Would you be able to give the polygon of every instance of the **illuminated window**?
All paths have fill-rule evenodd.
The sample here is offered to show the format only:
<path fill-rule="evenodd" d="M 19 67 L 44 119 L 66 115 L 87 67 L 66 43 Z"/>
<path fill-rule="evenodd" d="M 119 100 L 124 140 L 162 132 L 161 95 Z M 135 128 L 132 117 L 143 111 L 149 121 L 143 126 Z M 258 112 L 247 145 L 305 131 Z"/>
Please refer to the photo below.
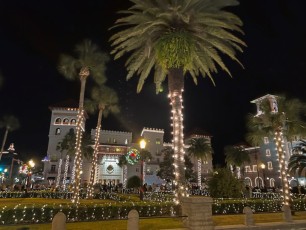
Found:
<path fill-rule="evenodd" d="M 245 166 L 245 172 L 252 172 L 251 167 L 249 166 Z"/>
<path fill-rule="evenodd" d="M 267 162 L 268 168 L 270 170 L 274 169 L 273 168 L 272 162 L 270 161 L 271 162 Z"/>
<path fill-rule="evenodd" d="M 125 141 L 126 146 L 128 143 L 129 143 L 127 138 Z"/>
<path fill-rule="evenodd" d="M 208 164 L 208 162 L 209 161 L 205 160 L 204 159 L 203 164 Z"/>
<path fill-rule="evenodd" d="M 264 143 L 267 144 L 269 143 L 269 138 L 268 137 L 264 137 Z"/>
<path fill-rule="evenodd" d="M 75 125 L 76 123 L 76 119 L 72 119 L 70 123 L 72 124 L 70 125 Z"/>
<path fill-rule="evenodd" d="M 113 143 L 117 143 L 116 139 L 114 137 L 113 139 Z"/>
<path fill-rule="evenodd" d="M 58 118 L 55 120 L 55 124 L 61 124 L 61 120 L 62 119 Z"/>
<path fill-rule="evenodd" d="M 51 165 L 51 172 L 55 172 L 56 166 L 57 165 Z"/>
<path fill-rule="evenodd" d="M 257 165 L 253 165 L 253 172 L 257 172 Z"/>
<path fill-rule="evenodd" d="M 156 144 L 160 145 L 161 143 L 161 142 L 160 138 L 156 138 Z"/>
<path fill-rule="evenodd" d="M 266 149 L 266 156 L 269 156 L 267 157 L 271 156 L 271 152 L 270 149 Z"/>
<path fill-rule="evenodd" d="M 55 135 L 60 135 L 61 131 L 61 129 L 60 128 L 56 128 Z"/>
<path fill-rule="evenodd" d="M 63 121 L 63 124 L 69 124 L 69 121 L 66 117 Z"/>

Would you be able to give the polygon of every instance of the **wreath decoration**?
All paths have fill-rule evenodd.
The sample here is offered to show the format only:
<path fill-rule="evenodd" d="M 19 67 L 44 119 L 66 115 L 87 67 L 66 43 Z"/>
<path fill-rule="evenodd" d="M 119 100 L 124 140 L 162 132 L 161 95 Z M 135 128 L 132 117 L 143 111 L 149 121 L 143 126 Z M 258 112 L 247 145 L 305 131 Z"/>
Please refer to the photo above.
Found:
<path fill-rule="evenodd" d="M 126 157 L 127 162 L 132 165 L 133 165 L 139 161 L 140 159 L 140 154 L 138 150 L 136 149 L 132 149 L 128 151 L 125 157 Z"/>

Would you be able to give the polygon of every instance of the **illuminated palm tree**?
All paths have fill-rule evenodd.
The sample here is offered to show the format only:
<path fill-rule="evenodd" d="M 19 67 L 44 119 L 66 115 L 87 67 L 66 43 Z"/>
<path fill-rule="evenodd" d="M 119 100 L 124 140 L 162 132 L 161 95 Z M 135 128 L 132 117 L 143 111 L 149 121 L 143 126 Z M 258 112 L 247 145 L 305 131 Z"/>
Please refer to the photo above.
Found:
<path fill-rule="evenodd" d="M 87 100 L 85 103 L 85 107 L 88 112 L 93 113 L 98 109 L 98 117 L 95 136 L 94 152 L 91 169 L 90 176 L 90 180 L 88 185 L 87 194 L 87 198 L 92 199 L 93 195 L 93 187 L 95 179 L 96 171 L 98 156 L 98 152 L 100 132 L 101 130 L 102 116 L 106 117 L 110 113 L 119 113 L 118 98 L 117 94 L 114 90 L 110 88 L 105 86 L 100 86 L 102 87 L 97 87 L 93 88 L 91 96 L 92 100 Z"/>
<path fill-rule="evenodd" d="M 243 23 L 237 16 L 224 9 L 239 4 L 238 0 L 179 0 L 175 1 L 165 0 L 129 0 L 134 4 L 129 9 L 121 12 L 124 16 L 116 21 L 115 25 L 110 29 L 122 28 L 122 30 L 114 34 L 110 39 L 113 48 L 112 52 L 116 60 L 125 54 L 130 53 L 125 65 L 128 71 L 127 80 L 135 75 L 139 75 L 137 90 L 138 94 L 150 74 L 154 69 L 154 81 L 156 85 L 156 93 L 160 92 L 164 81 L 168 76 L 168 87 L 170 103 L 172 107 L 173 123 L 173 140 L 175 172 L 175 183 L 177 188 L 176 201 L 179 202 L 181 196 L 186 196 L 186 181 L 184 175 L 184 153 L 183 114 L 183 103 L 184 77 L 188 72 L 196 85 L 198 76 L 207 77 L 214 83 L 212 73 L 218 72 L 218 67 L 230 74 L 229 70 L 223 62 L 221 56 L 225 54 L 235 61 L 240 63 L 236 56 L 236 51 L 243 52 L 241 47 L 246 45 L 233 32 L 243 33 L 240 27 Z"/>
<path fill-rule="evenodd" d="M 0 128 L 5 128 L 5 130 L 4 137 L 3 137 L 1 149 L 0 154 L 0 160 L 1 160 L 4 149 L 4 145 L 5 146 L 8 134 L 8 133 L 18 129 L 20 126 L 19 119 L 12 115 L 5 115 L 1 118 L 0 123 Z"/>
<path fill-rule="evenodd" d="M 207 161 L 212 155 L 212 150 L 210 142 L 208 138 L 200 137 L 193 137 L 195 138 L 191 138 L 188 143 L 190 145 L 188 149 L 188 153 L 193 156 L 197 159 L 197 171 L 198 185 L 201 189 L 201 179 L 202 165 L 203 161 Z"/>
<path fill-rule="evenodd" d="M 81 145 L 82 133 L 84 130 L 84 99 L 86 82 L 88 77 L 91 76 L 93 80 L 99 84 L 103 84 L 106 80 L 105 73 L 105 64 L 108 60 L 108 56 L 104 53 L 94 44 L 89 40 L 85 40 L 76 46 L 75 52 L 75 56 L 65 55 L 60 56 L 59 71 L 68 79 L 73 80 L 79 78 L 81 84 L 79 102 L 79 107 L 77 120 L 76 137 L 76 148 L 74 161 L 75 167 L 75 179 L 73 189 L 73 195 L 72 202 L 78 205 L 79 201 L 80 180 L 81 172 Z"/>
<path fill-rule="evenodd" d="M 259 112 L 256 116 L 252 115 L 248 115 L 247 122 L 248 132 L 246 138 L 248 142 L 255 146 L 262 145 L 265 137 L 273 138 L 275 142 L 279 161 L 280 170 L 284 204 L 288 205 L 290 201 L 289 190 L 289 186 L 287 176 L 287 172 L 285 160 L 286 149 L 284 145 L 285 140 L 289 140 L 295 135 L 305 136 L 306 128 L 305 130 L 306 125 L 303 120 L 303 116 L 305 112 L 305 104 L 297 99 L 288 100 L 283 96 L 277 96 L 273 97 L 267 97 L 262 100 L 259 105 Z"/>
<path fill-rule="evenodd" d="M 225 157 L 225 161 L 228 167 L 232 169 L 232 171 L 236 173 L 236 177 L 239 178 L 238 174 L 241 172 L 236 170 L 238 167 L 241 171 L 241 169 L 245 162 L 250 162 L 250 157 L 248 152 L 246 151 L 244 146 L 237 145 L 239 146 L 225 146 L 224 151 Z"/>

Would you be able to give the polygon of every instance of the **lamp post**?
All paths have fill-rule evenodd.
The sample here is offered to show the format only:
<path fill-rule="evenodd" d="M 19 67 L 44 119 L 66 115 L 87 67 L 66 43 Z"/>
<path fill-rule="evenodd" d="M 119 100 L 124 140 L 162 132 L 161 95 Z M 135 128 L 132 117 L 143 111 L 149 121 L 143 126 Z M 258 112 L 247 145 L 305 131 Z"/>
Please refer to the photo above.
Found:
<path fill-rule="evenodd" d="M 265 164 L 263 163 L 260 165 L 262 170 L 263 176 L 263 186 L 265 189 L 266 185 L 265 180 L 266 180 L 265 175 Z"/>
<path fill-rule="evenodd" d="M 141 155 L 141 181 L 143 185 L 145 182 L 145 169 L 143 155 Z M 144 150 L 146 146 L 146 142 L 145 139 L 142 139 L 140 142 L 141 154 L 143 154 L 143 150 Z"/>

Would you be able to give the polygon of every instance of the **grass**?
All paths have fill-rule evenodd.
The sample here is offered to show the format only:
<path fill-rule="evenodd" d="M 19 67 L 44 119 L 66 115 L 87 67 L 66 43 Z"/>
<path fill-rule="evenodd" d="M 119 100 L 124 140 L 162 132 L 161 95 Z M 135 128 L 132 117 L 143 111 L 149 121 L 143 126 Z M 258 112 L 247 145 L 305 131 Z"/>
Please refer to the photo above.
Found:
<path fill-rule="evenodd" d="M 67 223 L 67 230 L 90 230 L 94 229 L 97 230 L 101 229 L 106 230 L 127 230 L 127 220 L 112 220 L 110 221 L 84 222 L 72 223 Z M 142 218 L 139 222 L 140 230 L 151 230 L 168 229 L 183 228 L 183 224 L 180 218 Z M 35 205 L 54 204 L 71 204 L 71 200 L 55 199 L 33 198 L 10 198 L 6 199 L 1 199 L 0 208 L 5 206 L 9 207 L 13 207 L 18 204 L 27 205 L 31 205 L 35 202 Z M 216 226 L 244 224 L 244 214 L 237 214 L 235 215 L 213 215 L 213 221 Z M 283 218 L 282 213 L 254 213 L 254 219 L 255 223 L 282 222 Z M 0 226 L 0 230 L 51 230 L 51 223 L 46 224 L 18 225 Z M 112 203 L 112 200 L 81 200 L 81 204 L 87 204 L 96 203 L 94 204 Z M 296 212 L 292 219 L 296 220 L 306 220 L 306 211 L 301 212 Z"/>
<path fill-rule="evenodd" d="M 127 220 L 113 220 L 111 221 L 83 222 L 75 223 L 67 223 L 67 230 L 93 230 L 91 229 L 100 230 L 127 230 Z M 156 230 L 167 229 L 184 228 L 181 220 L 177 218 L 155 218 L 149 219 L 144 218 L 139 221 L 139 230 Z M 213 215 L 213 221 L 216 226 L 244 224 L 244 215 L 240 214 L 234 215 Z M 283 222 L 282 213 L 266 213 L 262 214 L 254 214 L 255 223 L 282 222 Z M 33 225 L 25 225 L 5 226 L 1 226 L 0 230 L 51 230 L 51 224 L 35 224 Z M 297 212 L 293 217 L 294 220 L 306 220 L 306 212 Z"/>

